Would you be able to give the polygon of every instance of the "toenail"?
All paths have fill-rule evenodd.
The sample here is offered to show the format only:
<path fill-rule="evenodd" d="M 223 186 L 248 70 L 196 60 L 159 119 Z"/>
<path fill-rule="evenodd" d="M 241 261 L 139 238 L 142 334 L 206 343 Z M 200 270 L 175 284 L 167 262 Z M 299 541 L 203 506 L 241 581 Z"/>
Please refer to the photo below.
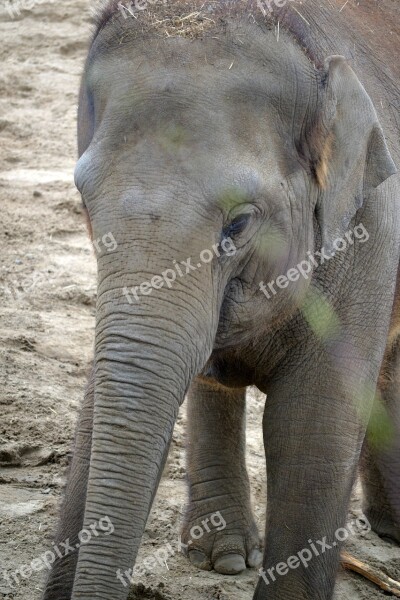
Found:
<path fill-rule="evenodd" d="M 215 561 L 214 568 L 216 571 L 222 574 L 237 574 L 241 572 L 246 569 L 245 559 L 239 554 L 226 554 L 221 556 Z"/>

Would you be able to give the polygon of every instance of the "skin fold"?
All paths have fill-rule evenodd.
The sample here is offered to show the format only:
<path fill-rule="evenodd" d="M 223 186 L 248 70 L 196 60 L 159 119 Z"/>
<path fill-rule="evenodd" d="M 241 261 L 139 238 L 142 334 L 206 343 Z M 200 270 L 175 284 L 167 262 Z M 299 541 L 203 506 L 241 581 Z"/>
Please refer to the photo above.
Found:
<path fill-rule="evenodd" d="M 376 532 L 400 542 L 400 355 L 399 290 L 395 290 L 400 244 L 398 177 L 373 103 L 345 58 L 338 56 L 332 42 L 308 43 L 302 35 L 304 19 L 293 21 L 293 12 L 282 13 L 279 32 L 254 4 L 211 7 L 202 35 L 163 35 L 150 15 L 190 14 L 201 5 L 155 5 L 135 18 L 126 18 L 114 4 L 103 12 L 88 55 L 80 93 L 78 128 L 79 155 L 75 177 L 85 207 L 92 240 L 113 236 L 112 251 L 97 244 L 98 288 L 94 365 L 78 425 L 74 455 L 56 542 L 78 539 L 79 531 L 107 515 L 114 528 L 109 536 L 94 536 L 76 552 L 54 563 L 42 600 L 126 600 L 128 593 L 115 574 L 132 568 L 168 451 L 179 407 L 188 395 L 188 473 L 189 499 L 182 531 L 182 542 L 189 542 L 191 528 L 219 510 L 227 525 L 192 542 L 187 555 L 195 566 L 231 575 L 261 564 L 266 573 L 307 546 L 310 540 L 335 540 L 335 531 L 345 524 L 349 498 L 359 462 L 363 473 L 366 514 Z M 263 425 L 268 480 L 267 523 L 264 549 L 250 507 L 249 482 L 245 464 L 245 390 L 251 384 L 267 394 Z M 328 600 L 332 598 L 341 543 L 267 583 L 261 576 L 252 600 Z M 184 272 L 168 286 L 139 287 L 179 264 Z M 289 272 L 307 258 L 311 262 L 304 275 L 290 279 Z M 275 293 L 264 294 L 259 283 L 275 282 Z M 318 17 L 310 7 L 304 17 L 312 25 Z M 345 251 L 336 249 L 338 239 L 347 240 Z M 131 289 L 146 290 L 136 299 Z M 189 257 L 194 268 L 184 271 Z"/>

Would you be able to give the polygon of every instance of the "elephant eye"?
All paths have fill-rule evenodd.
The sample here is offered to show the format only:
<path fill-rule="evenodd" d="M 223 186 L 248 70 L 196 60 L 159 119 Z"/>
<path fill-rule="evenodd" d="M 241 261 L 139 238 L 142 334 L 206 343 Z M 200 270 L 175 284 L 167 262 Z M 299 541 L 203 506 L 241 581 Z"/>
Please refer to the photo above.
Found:
<path fill-rule="evenodd" d="M 232 220 L 229 224 L 224 227 L 223 232 L 223 237 L 229 237 L 233 236 L 238 235 L 243 232 L 249 221 L 251 215 L 248 213 L 239 215 Z"/>

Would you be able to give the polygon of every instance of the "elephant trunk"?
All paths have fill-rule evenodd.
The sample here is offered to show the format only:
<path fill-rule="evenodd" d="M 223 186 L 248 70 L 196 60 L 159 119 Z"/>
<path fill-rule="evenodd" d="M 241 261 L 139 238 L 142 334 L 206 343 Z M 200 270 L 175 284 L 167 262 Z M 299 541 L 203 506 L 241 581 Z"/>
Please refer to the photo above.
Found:
<path fill-rule="evenodd" d="M 107 275 L 99 285 L 95 353 L 95 383 L 92 448 L 84 518 L 84 530 L 90 533 L 80 547 L 72 596 L 73 600 L 84 600 L 102 599 L 125 600 L 128 594 L 128 577 L 134 563 L 146 522 L 167 455 L 177 414 L 191 380 L 202 367 L 211 352 L 212 327 L 204 327 L 205 314 L 196 294 L 186 294 L 184 302 L 182 290 L 164 289 L 158 295 L 130 305 L 120 290 L 121 274 L 114 279 Z"/>

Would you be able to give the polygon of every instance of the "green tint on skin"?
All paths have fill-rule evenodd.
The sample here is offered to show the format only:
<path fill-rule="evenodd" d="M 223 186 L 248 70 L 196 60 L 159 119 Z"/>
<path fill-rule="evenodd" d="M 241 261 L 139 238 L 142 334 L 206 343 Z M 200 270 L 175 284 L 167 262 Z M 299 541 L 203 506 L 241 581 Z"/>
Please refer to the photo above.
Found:
<path fill-rule="evenodd" d="M 378 391 L 377 391 L 368 424 L 366 434 L 368 441 L 375 449 L 380 451 L 388 449 L 392 446 L 395 438 L 395 430 L 394 425 L 390 417 Z"/>
<path fill-rule="evenodd" d="M 187 139 L 187 135 L 185 130 L 182 126 L 175 124 L 171 124 L 166 127 L 159 136 L 158 140 L 163 149 L 168 152 L 174 152 L 180 148 L 184 145 Z"/>
<path fill-rule="evenodd" d="M 321 293 L 314 289 L 310 289 L 308 292 L 301 310 L 308 324 L 316 336 L 322 341 L 327 341 L 333 339 L 338 333 L 340 329 L 340 324 L 339 319 L 329 301 Z"/>
<path fill-rule="evenodd" d="M 242 192 L 239 188 L 232 187 L 225 190 L 217 201 L 217 203 L 225 214 L 229 214 L 235 207 L 248 202 L 246 194 Z"/>
<path fill-rule="evenodd" d="M 267 257 L 269 261 L 277 262 L 286 257 L 288 252 L 288 243 L 280 231 L 272 225 L 268 225 L 266 229 L 261 229 L 256 233 L 257 241 L 257 253 L 262 257 Z"/>
<path fill-rule="evenodd" d="M 375 449 L 381 451 L 390 448 L 394 440 L 395 432 L 393 423 L 382 401 L 379 391 L 368 384 L 361 385 L 354 400 L 355 406 L 360 419 L 367 427 L 366 435 L 369 442 Z M 326 298 L 320 293 L 315 290 L 310 290 L 302 307 L 303 314 L 307 322 L 314 333 L 320 340 L 325 342 L 331 340 L 339 333 L 340 327 L 340 321 L 334 310 Z M 371 401 L 375 394 L 374 402 L 370 413 Z"/>

